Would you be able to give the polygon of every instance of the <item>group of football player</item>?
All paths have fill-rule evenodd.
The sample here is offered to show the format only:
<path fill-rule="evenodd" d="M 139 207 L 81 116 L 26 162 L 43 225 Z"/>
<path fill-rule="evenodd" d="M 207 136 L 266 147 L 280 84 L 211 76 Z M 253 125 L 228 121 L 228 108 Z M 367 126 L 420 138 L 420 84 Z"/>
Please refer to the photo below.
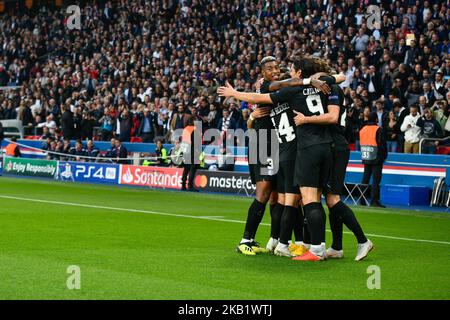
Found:
<path fill-rule="evenodd" d="M 345 127 L 346 109 L 343 91 L 337 84 L 346 80 L 345 76 L 334 74 L 330 66 L 322 59 L 309 56 L 293 58 L 288 68 L 282 71 L 276 58 L 268 56 L 260 61 L 263 79 L 257 83 L 257 93 L 238 92 L 229 83 L 218 89 L 218 94 L 223 97 L 233 97 L 241 101 L 257 104 L 257 108 L 252 112 L 248 121 L 248 127 L 257 131 L 257 137 L 263 129 L 267 134 L 267 150 L 271 150 L 271 134 L 274 133 L 279 143 L 278 152 L 271 155 L 264 163 L 259 156 L 258 148 L 249 148 L 249 152 L 257 152 L 256 163 L 249 164 L 252 181 L 256 186 L 255 198 L 249 209 L 243 237 L 236 250 L 244 255 L 253 255 L 270 252 L 278 256 L 290 257 L 294 260 L 307 261 L 318 261 L 330 258 L 343 258 L 343 225 L 347 226 L 354 234 L 358 243 L 355 261 L 363 260 L 373 248 L 372 242 L 367 239 L 352 210 L 341 199 L 350 150 L 344 134 Z M 265 248 L 259 245 L 255 238 L 258 227 L 262 220 L 267 202 L 270 206 L 271 224 L 270 238 Z M 333 239 L 331 247 L 327 249 L 325 244 L 326 232 L 326 212 L 320 200 L 324 195 L 329 212 L 329 221 Z M 278 165 L 278 170 L 271 170 L 275 160 Z M 293 232 L 296 241 L 291 241 Z"/>

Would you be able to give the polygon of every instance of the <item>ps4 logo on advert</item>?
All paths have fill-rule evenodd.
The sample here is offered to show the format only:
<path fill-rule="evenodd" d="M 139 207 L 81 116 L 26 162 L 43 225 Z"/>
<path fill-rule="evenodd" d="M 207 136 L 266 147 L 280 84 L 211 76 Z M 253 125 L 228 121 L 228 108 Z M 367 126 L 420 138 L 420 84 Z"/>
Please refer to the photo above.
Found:
<path fill-rule="evenodd" d="M 107 180 L 109 181 L 113 181 L 117 179 L 117 168 L 110 166 L 99 165 L 77 164 L 72 164 L 67 162 L 65 163 L 60 163 L 60 171 L 59 178 L 63 180 L 70 180 L 74 181 L 76 180 L 80 181 L 85 180 L 99 180 L 103 181 Z"/>
<path fill-rule="evenodd" d="M 100 167 L 94 166 L 76 165 L 75 172 L 75 177 L 77 178 L 81 177 L 86 179 L 91 178 L 103 179 L 112 180 L 116 179 L 116 169 L 112 167 Z"/>

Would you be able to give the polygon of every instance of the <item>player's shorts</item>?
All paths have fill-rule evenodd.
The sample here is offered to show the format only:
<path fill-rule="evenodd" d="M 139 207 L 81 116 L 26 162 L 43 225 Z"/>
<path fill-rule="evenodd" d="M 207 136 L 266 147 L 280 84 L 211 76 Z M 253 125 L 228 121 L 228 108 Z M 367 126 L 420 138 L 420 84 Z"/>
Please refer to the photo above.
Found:
<path fill-rule="evenodd" d="M 296 161 L 295 160 L 289 160 L 283 161 L 279 163 L 279 168 L 277 176 L 277 191 L 283 194 L 287 193 L 294 194 L 300 194 L 300 191 L 298 187 L 294 186 L 294 177 L 295 165 Z"/>
<path fill-rule="evenodd" d="M 268 169 L 268 165 L 259 164 L 259 163 L 257 164 L 249 164 L 249 171 L 252 183 L 252 184 L 256 185 L 257 182 L 264 181 L 271 181 L 273 185 L 274 189 L 277 178 L 277 174 L 274 172 L 269 172 L 273 170 Z M 268 170 L 268 174 L 264 174 L 263 170 Z"/>
<path fill-rule="evenodd" d="M 332 151 L 333 159 L 333 163 L 330 174 L 330 177 L 326 187 L 323 193 L 328 194 L 342 195 L 344 186 L 346 171 L 350 156 L 350 149 L 341 150 L 337 150 L 333 148 Z"/>
<path fill-rule="evenodd" d="M 322 144 L 314 145 L 301 149 L 297 150 L 296 166 L 295 169 L 294 185 L 300 187 L 311 187 L 320 189 L 324 189 L 329 179 L 331 167 L 333 163 L 331 144 L 326 143 Z"/>

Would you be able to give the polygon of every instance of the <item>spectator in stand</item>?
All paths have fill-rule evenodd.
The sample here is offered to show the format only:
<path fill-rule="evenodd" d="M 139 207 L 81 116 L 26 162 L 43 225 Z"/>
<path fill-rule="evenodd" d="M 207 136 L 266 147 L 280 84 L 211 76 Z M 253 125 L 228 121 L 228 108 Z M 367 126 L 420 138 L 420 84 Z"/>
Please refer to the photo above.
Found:
<path fill-rule="evenodd" d="M 35 123 L 32 114 L 30 107 L 28 105 L 28 101 L 20 101 L 20 105 L 17 112 L 18 116 L 18 120 L 21 120 L 23 127 L 24 125 L 24 130 L 26 134 L 30 134 L 32 131 L 31 129 Z"/>
<path fill-rule="evenodd" d="M 49 151 L 46 156 L 46 159 L 49 160 L 59 160 L 60 158 L 61 157 L 57 154 L 57 141 L 53 140 L 54 139 L 49 139 L 48 144 L 48 146 L 45 150 Z"/>
<path fill-rule="evenodd" d="M 388 152 L 394 153 L 398 152 L 398 145 L 397 138 L 398 140 L 397 134 L 398 136 L 397 127 L 397 119 L 396 115 L 394 111 L 390 111 L 389 114 L 389 120 L 388 124 L 385 129 L 386 133 L 387 149 Z"/>
<path fill-rule="evenodd" d="M 360 151 L 360 146 L 359 131 L 367 124 L 369 115 L 371 112 L 371 108 L 367 106 L 368 107 L 364 107 L 363 111 L 359 114 L 358 122 L 357 123 L 357 127 L 356 131 L 358 135 L 356 139 L 355 147 L 357 151 Z"/>
<path fill-rule="evenodd" d="M 198 122 L 203 123 L 202 118 L 199 116 L 197 107 L 193 105 L 192 104 L 189 108 L 190 114 L 193 122 Z"/>
<path fill-rule="evenodd" d="M 378 119 L 378 121 L 377 123 L 379 127 L 383 128 L 384 132 L 386 132 L 388 126 L 389 120 L 389 115 L 384 109 L 384 102 L 381 100 L 377 100 L 375 103 L 375 111 L 377 115 Z"/>
<path fill-rule="evenodd" d="M 449 111 L 447 107 L 447 102 L 444 100 L 439 100 L 441 101 L 436 101 L 432 108 L 429 110 L 431 110 L 433 114 L 433 118 L 437 120 L 440 125 L 442 130 L 446 129 L 445 128 L 445 125 L 448 119 L 449 113 Z"/>
<path fill-rule="evenodd" d="M 46 122 L 39 123 L 37 126 L 39 128 L 43 128 L 44 135 L 47 131 L 50 135 L 54 135 L 55 134 L 55 130 L 57 126 L 55 121 L 53 119 L 53 114 L 52 116 L 51 114 L 47 116 L 46 121 Z M 48 130 L 45 130 L 46 129 Z"/>
<path fill-rule="evenodd" d="M 126 159 L 128 157 L 128 153 L 127 149 L 123 146 L 121 141 L 119 139 L 115 139 L 115 146 L 117 163 L 123 164 L 127 164 L 128 163 Z"/>
<path fill-rule="evenodd" d="M 404 149 L 404 153 L 419 153 L 419 145 L 421 129 L 417 124 L 418 119 L 419 121 L 420 115 L 418 112 L 418 106 L 413 104 L 410 108 L 410 114 L 405 117 L 401 126 L 401 131 L 404 132 L 405 144 Z"/>
<path fill-rule="evenodd" d="M 434 91 L 433 91 L 430 83 L 426 82 L 423 85 L 423 96 L 425 97 L 427 105 L 433 105 L 436 99 L 435 96 Z"/>
<path fill-rule="evenodd" d="M 405 98 L 407 99 L 407 105 L 412 105 L 417 103 L 419 99 L 420 95 L 420 89 L 419 84 L 417 80 L 413 80 L 411 84 L 409 86 L 405 94 Z"/>
<path fill-rule="evenodd" d="M 443 137 L 443 132 L 441 127 L 437 120 L 433 118 L 432 111 L 428 108 L 424 109 L 424 114 L 417 122 L 417 126 L 421 128 L 421 138 L 432 139 L 437 139 Z M 423 142 L 422 147 L 422 153 L 429 154 L 435 154 L 437 146 L 439 145 L 439 141 L 427 141 Z"/>
<path fill-rule="evenodd" d="M 435 77 L 435 81 L 432 84 L 433 92 L 434 90 L 434 95 L 437 100 L 444 99 L 446 95 L 447 90 L 445 87 L 444 77 L 444 73 L 443 71 L 439 69 L 436 73 Z"/>
<path fill-rule="evenodd" d="M 243 130 L 244 132 L 248 130 L 247 126 L 247 122 L 249 118 L 250 114 L 250 110 L 249 109 L 246 109 L 242 110 L 242 117 L 238 123 L 238 128 Z"/>
<path fill-rule="evenodd" d="M 418 100 L 418 110 L 419 114 L 421 114 L 422 115 L 426 107 L 427 109 L 428 105 L 429 104 L 427 104 L 425 96 L 420 96 Z"/>
<path fill-rule="evenodd" d="M 70 152 L 72 148 L 70 142 L 70 140 L 66 138 L 63 141 L 62 153 L 66 154 L 70 154 Z M 64 158 L 64 160 L 66 159 L 68 158 Z M 62 158 L 61 160 L 63 160 Z"/>
<path fill-rule="evenodd" d="M 140 119 L 140 125 L 138 131 L 138 136 L 142 138 L 142 142 L 149 143 L 153 143 L 155 136 L 156 129 L 157 123 L 156 115 L 147 108 L 145 108 L 143 113 Z"/>
<path fill-rule="evenodd" d="M 237 125 L 236 121 L 231 115 L 228 109 L 223 109 L 222 118 L 219 120 L 217 129 L 221 131 L 221 135 L 223 140 L 225 141 L 228 137 L 228 130 L 235 130 L 237 129 Z"/>
<path fill-rule="evenodd" d="M 119 117 L 119 125 L 120 129 L 119 140 L 122 142 L 129 142 L 131 139 L 131 130 L 133 125 L 132 118 L 129 113 L 128 108 L 124 108 L 121 113 Z"/>
<path fill-rule="evenodd" d="M 101 125 L 101 139 L 105 141 L 105 140 L 109 140 L 113 137 L 114 122 L 113 118 L 110 113 L 108 108 L 105 108 L 105 109 L 103 117 L 101 117 L 99 121 Z"/>
<path fill-rule="evenodd" d="M 182 129 L 186 127 L 188 122 L 191 118 L 191 115 L 185 112 L 185 108 L 184 104 L 180 103 L 177 106 L 177 112 L 173 117 L 171 125 L 171 133 L 175 130 Z"/>
<path fill-rule="evenodd" d="M 75 147 L 72 147 L 69 152 L 69 154 L 73 157 L 70 157 L 70 160 L 74 161 L 85 162 L 86 160 L 85 158 L 81 158 L 86 156 L 86 150 L 84 149 L 82 144 L 80 140 L 75 143 Z"/>
<path fill-rule="evenodd" d="M 81 123 L 80 122 L 81 130 L 81 139 L 84 140 L 92 140 L 94 135 L 94 127 L 96 126 L 96 122 L 95 118 L 91 112 L 86 110 L 83 113 Z"/>
<path fill-rule="evenodd" d="M 99 156 L 100 152 L 99 149 L 95 148 L 94 144 L 92 140 L 90 140 L 87 142 L 87 146 L 85 151 L 87 156 L 91 158 L 90 161 L 95 161 L 95 159 Z"/>
<path fill-rule="evenodd" d="M 110 148 L 106 151 L 105 156 L 105 158 L 117 158 L 117 150 L 115 138 L 112 138 L 110 142 L 111 144 Z"/>
<path fill-rule="evenodd" d="M 55 138 L 50 132 L 49 128 L 47 127 L 43 127 L 43 134 L 40 136 L 39 140 L 46 140 L 50 138 L 54 140 Z"/>
<path fill-rule="evenodd" d="M 199 115 L 206 125 L 205 119 L 214 103 L 217 117 L 212 117 L 210 127 L 216 127 L 225 106 L 215 93 L 216 87 L 228 81 L 241 90 L 254 91 L 254 83 L 262 76 L 258 63 L 264 55 L 274 55 L 280 64 L 295 54 L 308 54 L 326 58 L 334 69 L 347 75 L 348 79 L 341 86 L 350 105 L 354 104 L 355 93 L 363 98 L 347 123 L 351 126 L 358 120 L 363 108 L 384 95 L 386 112 L 392 110 L 394 98 L 401 99 L 402 106 L 408 106 L 416 99 L 415 80 L 421 89 L 428 85 L 423 94 L 429 107 L 435 100 L 444 98 L 449 90 L 448 80 L 440 78 L 440 69 L 445 77 L 450 74 L 448 9 L 446 1 L 398 1 L 394 2 L 380 1 L 296 1 L 273 0 L 237 1 L 238 5 L 231 1 L 154 1 L 150 6 L 146 1 L 130 0 L 126 1 L 82 1 L 80 7 L 84 27 L 74 33 L 63 25 L 65 17 L 55 8 L 34 7 L 24 13 L 19 10 L 1 16 L 0 83 L 6 85 L 19 84 L 20 88 L 0 93 L 0 112 L 2 119 L 21 119 L 27 128 L 27 134 L 33 134 L 35 126 L 52 114 L 58 129 L 62 129 L 62 103 L 73 113 L 73 130 L 71 137 L 90 138 L 91 134 L 84 133 L 84 111 L 91 112 L 96 126 L 101 128 L 101 139 L 108 142 L 116 131 L 120 135 L 119 107 L 126 107 L 133 122 L 131 136 L 136 136 L 140 125 L 139 116 L 145 107 L 154 112 L 158 123 L 155 133 L 170 139 L 178 103 L 182 104 L 187 115 L 189 106 L 199 104 Z M 371 2 L 381 7 L 381 24 L 375 29 L 370 29 L 364 13 Z M 244 106 L 238 104 L 231 112 L 234 119 L 239 123 Z M 356 140 L 358 129 L 350 127 L 346 130 L 350 142 Z M 177 125 L 182 128 L 188 117 L 183 115 Z M 415 40 L 407 45 L 406 35 L 415 35 Z"/>
<path fill-rule="evenodd" d="M 379 98 L 381 90 L 381 77 L 377 74 L 376 69 L 374 65 L 371 65 L 367 70 L 366 68 L 366 72 L 363 76 L 363 77 L 365 81 L 365 88 L 368 92 L 369 97 L 369 101 L 373 101 Z"/>
<path fill-rule="evenodd" d="M 64 139 L 69 139 L 69 140 L 73 138 L 74 122 L 73 118 L 73 114 L 70 110 L 70 106 L 65 105 L 61 105 L 61 109 L 62 113 L 61 118 L 61 127 Z"/>

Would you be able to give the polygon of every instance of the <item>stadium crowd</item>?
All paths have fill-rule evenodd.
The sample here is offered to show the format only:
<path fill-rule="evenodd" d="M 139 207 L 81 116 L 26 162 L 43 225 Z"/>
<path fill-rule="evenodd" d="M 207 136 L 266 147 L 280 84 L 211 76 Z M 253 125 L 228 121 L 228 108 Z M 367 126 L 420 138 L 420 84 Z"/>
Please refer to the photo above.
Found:
<path fill-rule="evenodd" d="M 97 1 L 98 5 L 86 4 L 81 5 L 81 29 L 70 29 L 67 25 L 68 14 L 60 9 L 45 7 L 22 14 L 4 14 L 0 16 L 0 85 L 19 88 L 0 91 L 0 119 L 20 119 L 30 135 L 39 134 L 44 139 L 67 139 L 109 140 L 114 137 L 123 142 L 132 141 L 153 142 L 157 137 L 169 143 L 171 131 L 185 127 L 190 118 L 202 121 L 203 129 L 216 128 L 223 131 L 239 128 L 246 130 L 246 123 L 253 106 L 233 100 L 221 101 L 215 91 L 228 80 L 238 90 L 255 91 L 254 85 L 261 76 L 258 62 L 266 55 L 275 56 L 282 65 L 293 55 L 311 55 L 325 58 L 336 71 L 346 75 L 346 81 L 342 84 L 349 107 L 346 120 L 347 139 L 358 148 L 358 132 L 367 120 L 370 111 L 377 111 L 380 126 L 384 128 L 390 152 L 418 152 L 418 142 L 422 137 L 434 138 L 448 136 L 450 132 L 449 107 L 450 100 L 449 1 L 370 1 L 366 0 L 324 1 L 259 1 L 242 0 L 214 2 L 198 0 L 162 1 L 120 0 L 116 1 Z M 369 4 L 378 5 L 381 11 L 380 22 L 365 15 Z M 435 153 L 437 142 L 425 143 L 424 152 Z"/>

